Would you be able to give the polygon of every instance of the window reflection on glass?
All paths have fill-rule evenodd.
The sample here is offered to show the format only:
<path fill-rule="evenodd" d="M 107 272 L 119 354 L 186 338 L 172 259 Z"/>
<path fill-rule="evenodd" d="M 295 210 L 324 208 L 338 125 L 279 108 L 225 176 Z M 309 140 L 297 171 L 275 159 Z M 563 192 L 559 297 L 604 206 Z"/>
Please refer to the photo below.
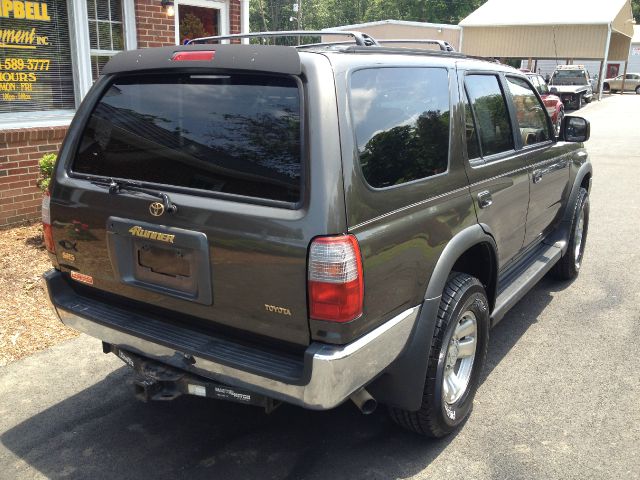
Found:
<path fill-rule="evenodd" d="M 465 125 L 467 145 L 467 154 L 469 159 L 479 158 L 481 154 L 479 147 L 478 138 L 472 111 L 469 100 L 467 95 L 465 95 Z"/>
<path fill-rule="evenodd" d="M 525 146 L 547 141 L 550 139 L 550 134 L 544 107 L 540 102 L 532 89 L 524 79 L 507 76 L 507 81 L 513 100 L 516 111 L 516 115 L 523 143 Z"/>
<path fill-rule="evenodd" d="M 505 100 L 497 77 L 493 75 L 468 75 L 465 79 L 465 86 L 473 109 L 481 143 L 483 157 L 504 152 L 515 149 L 511 125 Z"/>
<path fill-rule="evenodd" d="M 77 173 L 136 180 L 152 183 L 291 202 L 300 200 L 301 166 L 300 105 L 298 86 L 292 78 L 242 75 L 165 75 L 161 77 L 141 77 L 117 80 L 107 91 L 91 115 L 73 168 Z"/>
<path fill-rule="evenodd" d="M 219 10 L 212 8 L 200 7 L 185 5 L 179 5 L 179 35 L 182 45 L 193 39 L 211 36 L 215 36 L 219 34 Z"/>
<path fill-rule="evenodd" d="M 366 180 L 370 185 L 379 188 L 400 184 L 445 172 L 448 164 L 450 111 L 447 70 L 437 68 L 381 68 L 356 71 L 352 74 L 350 96 L 351 112 L 354 122 L 361 167 Z"/>

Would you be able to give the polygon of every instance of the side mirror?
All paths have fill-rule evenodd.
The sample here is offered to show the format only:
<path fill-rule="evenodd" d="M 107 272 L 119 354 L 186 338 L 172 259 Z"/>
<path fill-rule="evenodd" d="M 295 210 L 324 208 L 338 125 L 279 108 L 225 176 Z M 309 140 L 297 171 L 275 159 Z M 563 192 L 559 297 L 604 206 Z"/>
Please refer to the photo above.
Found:
<path fill-rule="evenodd" d="M 551 88 L 550 86 L 550 93 L 553 94 L 557 94 L 558 92 L 557 88 L 552 86 Z"/>
<path fill-rule="evenodd" d="M 561 130 L 561 138 L 568 142 L 586 142 L 590 137 L 590 122 L 582 117 L 568 116 L 564 118 Z"/>

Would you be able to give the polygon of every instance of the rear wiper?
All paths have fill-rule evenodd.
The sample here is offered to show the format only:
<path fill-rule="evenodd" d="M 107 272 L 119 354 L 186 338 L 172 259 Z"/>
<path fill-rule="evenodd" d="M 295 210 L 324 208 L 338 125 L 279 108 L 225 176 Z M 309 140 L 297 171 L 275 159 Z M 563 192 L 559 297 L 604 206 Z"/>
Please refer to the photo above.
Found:
<path fill-rule="evenodd" d="M 166 211 L 173 214 L 177 212 L 177 207 L 171 200 L 169 196 L 165 193 L 143 187 L 137 183 L 124 180 L 114 180 L 113 178 L 103 181 L 95 181 L 91 183 L 102 186 L 107 186 L 110 194 L 117 194 L 122 191 L 132 191 L 139 192 L 161 199 L 164 207 Z"/>

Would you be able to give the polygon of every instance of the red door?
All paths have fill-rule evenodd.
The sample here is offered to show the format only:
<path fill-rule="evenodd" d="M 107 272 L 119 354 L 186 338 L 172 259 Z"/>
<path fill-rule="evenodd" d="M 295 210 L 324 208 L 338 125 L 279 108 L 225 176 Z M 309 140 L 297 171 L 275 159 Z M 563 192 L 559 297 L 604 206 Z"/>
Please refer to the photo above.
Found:
<path fill-rule="evenodd" d="M 613 78 L 617 76 L 619 72 L 620 64 L 609 64 L 608 63 L 607 68 L 606 78 Z"/>

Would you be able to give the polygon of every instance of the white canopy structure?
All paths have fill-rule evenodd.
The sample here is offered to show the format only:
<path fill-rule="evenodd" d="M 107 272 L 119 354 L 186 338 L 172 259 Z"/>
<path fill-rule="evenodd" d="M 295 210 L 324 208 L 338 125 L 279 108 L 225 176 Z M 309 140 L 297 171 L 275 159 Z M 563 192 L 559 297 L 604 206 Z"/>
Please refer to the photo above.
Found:
<path fill-rule="evenodd" d="M 539 0 L 532 2 L 525 0 L 489 0 L 458 24 L 464 29 L 461 49 L 465 54 L 502 58 L 557 59 L 596 59 L 602 61 L 600 83 L 604 77 L 604 68 L 608 60 L 627 61 L 632 38 L 634 33 L 631 0 Z"/>

